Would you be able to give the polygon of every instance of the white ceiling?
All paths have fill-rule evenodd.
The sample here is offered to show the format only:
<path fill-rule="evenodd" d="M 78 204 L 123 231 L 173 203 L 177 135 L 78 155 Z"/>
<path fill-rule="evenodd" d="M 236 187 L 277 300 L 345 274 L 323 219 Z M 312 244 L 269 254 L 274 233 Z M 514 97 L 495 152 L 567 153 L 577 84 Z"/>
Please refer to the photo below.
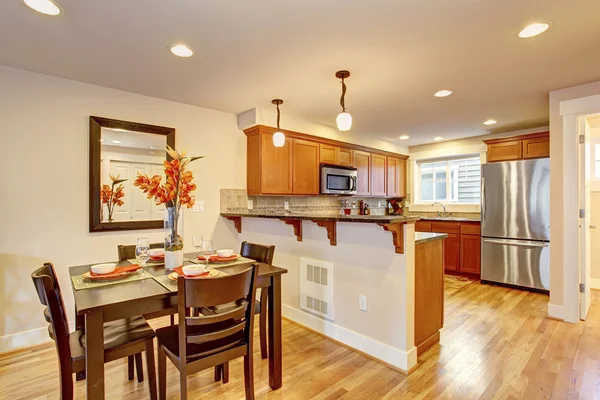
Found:
<path fill-rule="evenodd" d="M 548 124 L 548 91 L 600 79 L 600 0 L 302 0 L 238 0 L 216 1 L 188 0 L 105 0 L 99 1 L 57 0 L 64 12 L 59 17 L 48 17 L 32 11 L 19 0 L 0 1 L 0 63 L 89 83 L 235 113 L 255 107 L 268 107 L 272 98 L 284 98 L 282 112 L 334 126 L 339 107 L 340 84 L 333 74 L 339 69 L 351 70 L 346 103 L 354 118 L 353 132 L 396 140 L 400 134 L 411 134 L 411 139 L 400 143 L 407 146 L 430 142 L 435 135 L 450 139 Z M 539 20 L 552 22 L 552 28 L 543 35 L 530 39 L 518 39 L 516 33 L 527 24 Z M 197 52 L 191 59 L 176 58 L 168 52 L 168 45 L 183 41 Z M 454 89 L 455 95 L 440 100 L 431 95 L 439 89 Z M 489 117 L 500 121 L 492 130 L 480 124 Z"/>
<path fill-rule="evenodd" d="M 166 136 L 157 134 L 152 134 L 143 132 L 129 131 L 123 131 L 102 127 L 101 130 L 101 139 L 104 146 L 116 146 L 158 151 L 165 152 L 166 144 Z M 113 143 L 113 140 L 119 141 L 122 143 Z"/>

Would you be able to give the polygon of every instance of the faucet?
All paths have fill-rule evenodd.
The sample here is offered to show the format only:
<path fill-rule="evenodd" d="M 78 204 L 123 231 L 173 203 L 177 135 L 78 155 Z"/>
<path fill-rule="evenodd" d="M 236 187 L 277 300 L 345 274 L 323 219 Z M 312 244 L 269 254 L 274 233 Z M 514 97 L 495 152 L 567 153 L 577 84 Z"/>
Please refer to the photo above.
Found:
<path fill-rule="evenodd" d="M 448 216 L 446 210 L 445 206 L 442 203 L 438 202 L 434 202 L 432 205 L 432 207 L 437 204 L 439 204 L 443 209 L 441 216 L 439 210 L 437 213 L 438 217 L 441 217 L 446 218 Z"/>

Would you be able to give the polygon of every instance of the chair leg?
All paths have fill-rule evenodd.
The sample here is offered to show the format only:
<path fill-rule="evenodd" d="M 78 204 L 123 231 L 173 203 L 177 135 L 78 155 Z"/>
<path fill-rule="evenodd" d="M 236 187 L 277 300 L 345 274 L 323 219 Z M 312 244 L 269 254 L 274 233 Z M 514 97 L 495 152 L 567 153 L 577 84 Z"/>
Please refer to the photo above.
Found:
<path fill-rule="evenodd" d="M 156 374 L 155 364 L 154 349 L 154 340 L 150 340 L 146 342 L 146 363 L 148 378 L 148 382 L 151 400 L 157 400 Z"/>
<path fill-rule="evenodd" d="M 261 351 L 261 359 L 268 359 L 267 342 L 267 313 L 268 291 L 266 288 L 262 288 L 260 296 L 261 307 L 259 326 L 260 343 Z"/>
<path fill-rule="evenodd" d="M 224 384 L 227 384 L 229 381 L 229 362 L 227 362 L 222 365 L 222 379 Z"/>
<path fill-rule="evenodd" d="M 180 399 L 183 400 L 187 400 L 187 371 L 183 370 L 185 371 L 179 371 L 180 375 Z"/>
<path fill-rule="evenodd" d="M 143 368 L 142 357 L 141 353 L 138 353 L 134 355 L 135 361 L 136 370 L 137 374 L 138 382 L 143 382 L 144 379 L 143 374 Z"/>
<path fill-rule="evenodd" d="M 60 400 L 74 400 L 74 391 L 72 375 L 72 370 L 60 367 L 60 389 L 61 393 Z"/>
<path fill-rule="evenodd" d="M 251 353 L 244 356 L 244 369 L 245 391 L 245 395 L 247 400 L 254 400 L 254 377 L 253 360 L 253 356 Z"/>
<path fill-rule="evenodd" d="M 133 355 L 129 355 L 127 359 L 128 367 L 128 380 L 130 381 L 134 380 L 134 357 Z"/>
<path fill-rule="evenodd" d="M 174 316 L 172 313 L 170 316 L 170 324 L 172 327 L 175 323 L 174 320 Z"/>
<path fill-rule="evenodd" d="M 158 376 L 159 398 L 161 400 L 166 400 L 166 355 L 159 342 L 158 347 Z"/>
<path fill-rule="evenodd" d="M 219 382 L 221 380 L 222 366 L 223 365 L 216 365 L 214 368 L 214 380 L 215 382 Z"/>

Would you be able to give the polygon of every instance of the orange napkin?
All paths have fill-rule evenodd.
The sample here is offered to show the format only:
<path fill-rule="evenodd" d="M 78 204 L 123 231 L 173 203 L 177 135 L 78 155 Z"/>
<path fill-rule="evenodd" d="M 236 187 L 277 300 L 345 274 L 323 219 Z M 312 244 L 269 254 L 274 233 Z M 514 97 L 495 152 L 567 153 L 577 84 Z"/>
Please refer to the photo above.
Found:
<path fill-rule="evenodd" d="M 114 275 L 115 275 L 126 272 L 134 272 L 142 268 L 142 266 L 135 264 L 131 264 L 133 265 L 116 267 L 114 271 L 109 274 L 96 274 L 91 271 L 90 270 L 90 275 L 93 276 Z"/>
<path fill-rule="evenodd" d="M 172 270 L 178 274 L 178 276 L 186 276 L 183 272 L 182 268 L 184 267 L 182 266 L 175 268 Z M 208 270 L 203 273 L 199 275 L 193 276 L 195 277 L 202 276 L 206 275 L 210 273 Z"/>

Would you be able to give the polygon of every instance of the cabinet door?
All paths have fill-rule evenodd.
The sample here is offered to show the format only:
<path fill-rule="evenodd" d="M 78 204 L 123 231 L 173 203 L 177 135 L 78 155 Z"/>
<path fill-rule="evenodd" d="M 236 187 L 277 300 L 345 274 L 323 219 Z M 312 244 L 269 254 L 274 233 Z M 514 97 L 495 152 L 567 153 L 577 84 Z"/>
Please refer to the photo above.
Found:
<path fill-rule="evenodd" d="M 487 157 L 487 161 L 490 162 L 509 161 L 522 159 L 523 154 L 522 151 L 522 146 L 523 142 L 520 140 L 511 141 L 500 143 L 496 143 L 488 145 Z"/>
<path fill-rule="evenodd" d="M 449 271 L 454 272 L 459 271 L 460 256 L 460 235 L 453 233 L 448 233 L 448 238 L 444 240 L 444 265 L 445 271 Z"/>
<path fill-rule="evenodd" d="M 432 229 L 431 222 L 427 221 L 417 221 L 415 224 L 415 231 L 418 232 L 431 232 L 431 227 Z"/>
<path fill-rule="evenodd" d="M 386 195 L 386 179 L 387 173 L 386 169 L 387 157 L 377 154 L 371 154 L 371 187 L 370 193 L 371 195 L 384 196 Z"/>
<path fill-rule="evenodd" d="M 338 164 L 338 158 L 339 148 L 335 146 L 324 144 L 320 144 L 320 162 L 328 164 Z"/>
<path fill-rule="evenodd" d="M 523 159 L 544 158 L 550 156 L 549 151 L 549 137 L 544 137 L 542 138 L 536 138 L 523 140 Z"/>
<path fill-rule="evenodd" d="M 354 165 L 357 169 L 357 195 L 369 195 L 371 192 L 370 180 L 371 170 L 371 153 L 355 150 L 354 153 Z"/>
<path fill-rule="evenodd" d="M 386 189 L 388 197 L 397 197 L 399 194 L 399 159 L 392 157 L 387 157 L 387 182 Z"/>
<path fill-rule="evenodd" d="M 297 139 L 293 139 L 293 194 L 302 195 L 319 195 L 319 144 L 314 142 Z"/>
<path fill-rule="evenodd" d="M 285 143 L 283 147 L 274 147 L 272 138 L 273 134 L 261 134 L 261 143 L 260 166 L 261 173 L 260 180 L 260 194 L 292 194 L 292 145 L 291 140 L 286 138 Z"/>
<path fill-rule="evenodd" d="M 407 161 L 405 160 L 400 160 L 399 158 L 398 163 L 398 197 L 406 198 L 407 192 L 407 167 L 406 169 Z"/>
<path fill-rule="evenodd" d="M 341 165 L 346 166 L 350 166 L 350 167 L 354 165 L 354 159 L 353 155 L 354 153 L 352 149 L 343 148 L 339 148 L 338 151 L 338 164 Z"/>
<path fill-rule="evenodd" d="M 470 235 L 460 235 L 460 272 L 480 275 L 481 251 L 481 240 L 480 236 Z"/>

